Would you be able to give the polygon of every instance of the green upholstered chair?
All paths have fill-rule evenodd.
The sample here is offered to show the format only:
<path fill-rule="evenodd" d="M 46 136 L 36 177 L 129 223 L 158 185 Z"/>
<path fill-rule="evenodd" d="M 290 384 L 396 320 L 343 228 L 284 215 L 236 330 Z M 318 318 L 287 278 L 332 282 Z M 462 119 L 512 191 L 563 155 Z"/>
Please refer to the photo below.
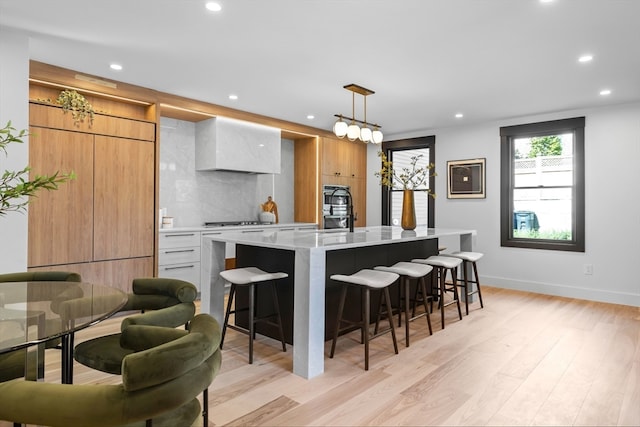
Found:
<path fill-rule="evenodd" d="M 195 306 L 194 301 L 197 296 L 197 288 L 191 283 L 177 279 L 163 278 L 139 278 L 133 280 L 132 287 L 133 293 L 129 294 L 127 302 L 121 311 L 139 310 L 143 313 L 128 316 L 122 320 L 120 333 L 95 338 L 76 345 L 74 349 L 74 359 L 78 362 L 93 369 L 112 374 L 120 375 L 123 358 L 132 353 L 133 349 L 121 345 L 121 333 L 131 325 L 145 325 L 175 328 L 189 323 L 195 314 Z M 81 301 L 70 300 L 63 303 L 64 316 L 72 318 L 83 314 L 76 312 L 75 307 L 86 307 Z"/>
<path fill-rule="evenodd" d="M 192 319 L 187 330 L 141 325 L 131 325 L 123 331 L 121 337 L 123 346 L 133 348 L 135 352 L 126 356 L 122 362 L 122 383 L 117 385 L 95 384 L 63 384 L 27 381 L 22 378 L 0 383 L 0 394 L 2 401 L 0 408 L 0 419 L 14 422 L 40 425 L 73 427 L 130 426 L 144 426 L 146 420 L 152 420 L 146 425 L 161 426 L 191 426 L 199 416 L 201 409 L 197 396 L 210 385 L 221 367 L 221 352 L 219 348 L 221 332 L 219 323 L 208 314 L 199 314 Z M 204 413 L 206 423 L 206 409 Z"/>
<path fill-rule="evenodd" d="M 58 281 L 81 282 L 81 276 L 77 273 L 65 271 L 31 271 L 29 272 L 19 272 L 0 274 L 0 282 L 18 282 L 41 281 Z M 16 378 L 25 377 L 24 366 L 25 349 L 5 354 L 0 354 L 0 381 L 5 381 Z M 75 292 L 71 289 L 57 300 L 52 303 L 50 308 L 54 313 L 58 313 L 58 305 L 61 300 L 74 298 L 81 295 L 81 291 Z M 54 322 L 60 322 L 60 320 L 55 318 L 46 320 L 45 327 L 47 330 L 58 329 Z M 61 341 L 59 338 L 45 342 L 45 348 L 57 348 Z M 0 306 L 12 302 L 0 298 Z M 29 373 L 28 378 L 35 379 L 35 373 Z M 31 300 L 37 300 L 35 297 Z"/>

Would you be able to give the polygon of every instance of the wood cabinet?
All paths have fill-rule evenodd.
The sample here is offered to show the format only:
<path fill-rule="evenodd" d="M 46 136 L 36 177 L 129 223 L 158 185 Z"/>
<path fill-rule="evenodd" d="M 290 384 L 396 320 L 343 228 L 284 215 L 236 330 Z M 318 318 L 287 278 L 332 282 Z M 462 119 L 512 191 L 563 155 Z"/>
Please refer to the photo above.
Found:
<path fill-rule="evenodd" d="M 28 257 L 29 270 L 66 270 L 79 272 L 84 280 L 97 282 L 120 288 L 126 291 L 130 289 L 132 278 L 153 276 L 155 255 L 155 224 L 156 218 L 155 195 L 155 124 L 151 122 L 96 114 L 93 126 L 86 124 L 75 125 L 70 114 L 64 114 L 60 107 L 31 103 L 30 108 L 30 136 L 29 145 L 31 174 L 49 174 L 59 171 L 75 171 L 76 179 L 63 184 L 55 191 L 40 191 L 29 204 Z"/>
<path fill-rule="evenodd" d="M 295 220 L 303 222 L 316 222 L 322 226 L 322 185 L 346 185 L 350 186 L 354 204 L 354 213 L 357 219 L 354 223 L 356 227 L 366 226 L 366 144 L 359 142 L 353 142 L 343 139 L 325 137 L 300 139 L 295 141 Z"/>
<path fill-rule="evenodd" d="M 366 226 L 366 144 L 359 142 L 352 142 L 345 139 L 336 139 L 324 137 L 322 141 L 322 181 L 323 185 L 344 185 L 349 186 L 353 199 L 355 221 L 354 226 L 359 227 Z"/>

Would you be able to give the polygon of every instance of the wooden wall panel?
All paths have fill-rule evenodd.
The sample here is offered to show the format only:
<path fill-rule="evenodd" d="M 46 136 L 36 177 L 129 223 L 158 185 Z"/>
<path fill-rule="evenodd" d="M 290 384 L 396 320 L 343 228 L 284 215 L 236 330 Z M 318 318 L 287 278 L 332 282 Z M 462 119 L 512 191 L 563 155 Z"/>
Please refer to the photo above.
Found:
<path fill-rule="evenodd" d="M 155 217 L 154 198 L 154 162 L 155 148 L 153 143 L 102 136 L 95 136 L 95 149 L 97 162 L 95 171 L 94 218 L 94 260 L 101 260 L 145 256 L 154 256 L 154 221 Z"/>
<path fill-rule="evenodd" d="M 312 137 L 313 138 L 296 139 L 294 147 L 294 221 L 299 222 L 309 222 L 321 224 L 322 221 L 321 214 L 322 207 L 318 176 L 319 172 L 319 143 L 318 138 Z"/>
<path fill-rule="evenodd" d="M 93 258 L 93 135 L 34 127 L 30 127 L 30 157 L 31 175 L 53 174 L 57 171 L 67 172 L 72 171 L 77 175 L 77 179 L 61 184 L 56 191 L 39 191 L 36 197 L 32 197 L 29 207 L 28 224 L 28 266 L 48 265 L 73 262 L 88 262 Z"/>
<path fill-rule="evenodd" d="M 27 269 L 30 271 L 68 271 L 75 272 L 81 275 L 83 281 L 97 284 L 101 284 L 117 288 L 127 292 L 131 292 L 132 281 L 134 278 L 153 277 L 153 258 L 147 257 L 142 258 L 136 258 L 98 262 L 40 267 Z"/>
<path fill-rule="evenodd" d="M 155 141 L 155 124 L 150 122 L 141 121 L 95 114 L 93 124 L 89 124 L 88 119 L 83 122 L 75 123 L 70 112 L 64 113 L 61 107 L 52 106 L 43 104 L 30 103 L 30 124 L 34 126 L 38 126 L 97 134 L 149 141 Z M 51 113 L 57 110 L 59 114 Z"/>

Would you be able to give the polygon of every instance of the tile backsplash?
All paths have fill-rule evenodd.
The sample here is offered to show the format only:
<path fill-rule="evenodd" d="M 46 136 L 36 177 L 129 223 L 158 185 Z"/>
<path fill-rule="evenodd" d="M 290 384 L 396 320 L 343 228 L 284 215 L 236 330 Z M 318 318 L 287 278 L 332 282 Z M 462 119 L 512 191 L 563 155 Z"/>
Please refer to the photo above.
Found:
<path fill-rule="evenodd" d="M 277 204 L 280 223 L 293 223 L 294 165 L 294 142 L 283 138 L 281 145 L 281 174 L 255 174 L 225 171 L 195 171 L 195 123 L 167 118 L 161 118 L 160 135 L 160 183 L 159 202 L 161 208 L 166 208 L 168 216 L 174 217 L 174 227 L 199 226 L 208 221 L 258 220 L 261 205 L 271 195 Z"/>

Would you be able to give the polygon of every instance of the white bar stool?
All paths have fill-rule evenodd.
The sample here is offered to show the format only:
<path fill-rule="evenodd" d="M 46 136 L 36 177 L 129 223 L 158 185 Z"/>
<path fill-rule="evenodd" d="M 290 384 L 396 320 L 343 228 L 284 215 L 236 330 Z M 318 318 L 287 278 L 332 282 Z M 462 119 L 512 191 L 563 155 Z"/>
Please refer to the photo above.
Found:
<path fill-rule="evenodd" d="M 484 308 L 483 303 L 479 279 L 476 262 L 483 257 L 483 253 L 474 252 L 457 251 L 449 254 L 441 254 L 444 256 L 448 256 L 458 258 L 462 260 L 463 282 L 459 287 L 462 287 L 464 291 L 466 316 L 469 314 L 469 297 L 477 293 L 479 298 L 481 308 Z M 469 264 L 473 267 L 474 279 L 468 279 L 468 272 Z M 473 284 L 477 285 L 474 290 Z"/>
<path fill-rule="evenodd" d="M 432 266 L 424 264 L 408 262 L 399 262 L 391 266 L 375 266 L 374 270 L 385 271 L 398 274 L 400 277 L 400 281 L 399 285 L 401 290 L 401 294 L 399 304 L 402 304 L 402 293 L 404 293 L 405 332 L 406 347 L 409 347 L 409 322 L 424 316 L 427 320 L 430 336 L 432 333 L 432 329 L 430 316 L 430 312 L 427 306 L 427 302 L 430 297 L 426 291 L 425 277 L 433 270 Z M 410 294 L 410 283 L 412 279 L 416 279 L 423 296 L 422 302 L 424 303 L 425 312 L 418 315 L 409 315 L 409 309 L 411 297 Z M 400 323 L 401 325 L 402 310 L 398 309 Z"/>
<path fill-rule="evenodd" d="M 388 287 L 399 278 L 398 274 L 383 271 L 379 271 L 368 269 L 363 269 L 351 275 L 334 274 L 329 278 L 342 283 L 341 293 L 335 330 L 330 353 L 330 358 L 333 358 L 337 339 L 339 333 L 345 330 L 350 329 L 354 326 L 358 326 L 361 330 L 361 335 L 365 348 L 365 370 L 369 369 L 369 341 L 388 332 L 391 332 L 395 354 L 398 354 L 397 342 L 391 314 L 390 297 Z M 383 292 L 381 298 L 383 298 L 387 311 L 390 328 L 373 334 L 370 333 L 370 290 L 379 290 L 380 288 Z M 361 320 L 357 322 L 342 318 L 347 292 L 348 286 L 355 286 L 361 289 L 362 301 Z M 342 323 L 349 325 L 341 329 Z"/>
<path fill-rule="evenodd" d="M 456 279 L 458 266 L 463 262 L 459 258 L 436 255 L 425 259 L 413 259 L 412 262 L 430 265 L 436 269 L 436 274 L 432 276 L 434 280 L 439 278 L 439 304 L 441 312 L 441 328 L 445 329 L 445 318 L 444 311 L 445 307 L 452 304 L 456 303 L 460 321 L 462 320 L 462 316 L 459 298 L 457 288 L 457 283 Z M 453 300 L 445 304 L 444 299 L 445 292 L 449 292 L 453 293 Z M 452 279 L 452 286 L 447 288 L 446 276 L 448 271 L 450 272 Z"/>
<path fill-rule="evenodd" d="M 221 337 L 220 348 L 222 349 L 225 337 L 227 327 L 245 334 L 249 335 L 249 363 L 253 364 L 253 342 L 255 335 L 255 324 L 259 322 L 267 323 L 278 327 L 280 335 L 283 351 L 286 351 L 286 345 L 282 325 L 281 317 L 275 284 L 275 280 L 288 277 L 288 274 L 281 272 L 269 273 L 255 267 L 245 267 L 241 268 L 231 269 L 220 272 L 220 276 L 231 285 Z M 255 294 L 256 289 L 255 285 L 260 283 L 269 283 L 271 286 L 271 290 L 275 312 L 272 314 L 256 317 Z M 249 286 L 249 307 L 240 309 L 236 308 L 232 310 L 233 300 L 237 286 Z M 248 329 L 235 325 L 229 323 L 229 317 L 231 313 L 236 313 L 247 310 L 249 314 Z M 269 319 L 275 319 L 275 321 Z"/>

